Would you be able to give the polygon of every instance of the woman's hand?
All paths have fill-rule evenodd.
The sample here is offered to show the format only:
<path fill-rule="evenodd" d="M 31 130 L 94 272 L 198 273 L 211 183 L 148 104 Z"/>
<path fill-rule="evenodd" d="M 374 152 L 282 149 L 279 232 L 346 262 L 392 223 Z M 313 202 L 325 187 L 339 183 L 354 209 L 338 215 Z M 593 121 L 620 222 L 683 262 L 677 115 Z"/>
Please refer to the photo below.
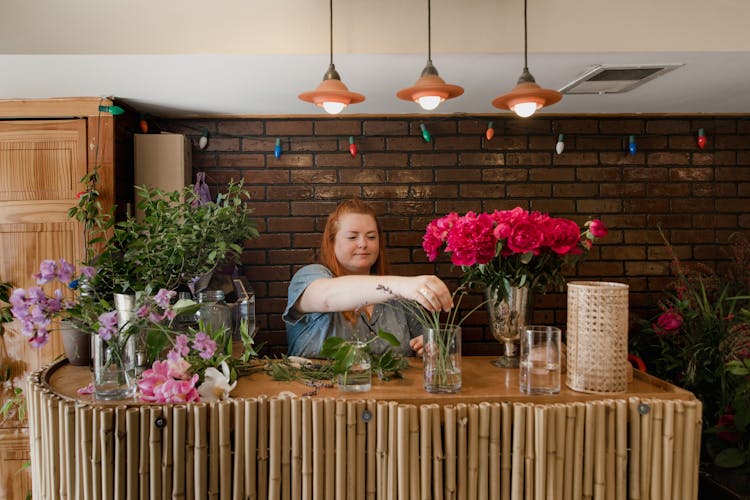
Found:
<path fill-rule="evenodd" d="M 417 356 L 422 356 L 424 353 L 424 342 L 423 335 L 413 338 L 409 341 L 409 345 L 412 350 L 415 351 Z"/>
<path fill-rule="evenodd" d="M 429 311 L 449 311 L 453 306 L 452 296 L 448 288 L 442 280 L 436 276 L 432 275 L 423 275 L 409 278 L 408 283 L 404 290 L 402 290 L 401 295 L 409 299 L 415 300 Z"/>

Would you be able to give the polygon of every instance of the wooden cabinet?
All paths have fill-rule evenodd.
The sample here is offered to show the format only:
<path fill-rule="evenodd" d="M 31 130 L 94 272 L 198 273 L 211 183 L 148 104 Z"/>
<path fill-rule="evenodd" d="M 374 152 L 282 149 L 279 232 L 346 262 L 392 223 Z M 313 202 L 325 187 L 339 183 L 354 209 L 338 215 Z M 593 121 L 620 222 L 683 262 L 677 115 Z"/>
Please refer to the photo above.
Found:
<path fill-rule="evenodd" d="M 116 117 L 98 107 L 112 105 L 111 100 L 98 98 L 76 98 L 70 99 L 17 100 L 0 101 L 0 281 L 10 282 L 13 286 L 26 288 L 35 284 L 31 277 L 42 260 L 65 258 L 74 263 L 80 262 L 84 256 L 82 227 L 67 217 L 67 210 L 77 202 L 77 194 L 84 188 L 78 181 L 98 164 L 101 172 L 100 193 L 105 208 L 117 202 L 121 212 L 132 199 L 132 137 L 136 119 L 128 114 Z M 32 348 L 12 323 L 0 341 L 0 372 L 17 379 L 32 370 L 47 364 L 62 353 L 62 342 L 59 335 L 51 334 L 49 343 L 42 349 Z M 29 488 L 28 472 L 18 474 L 18 465 L 23 462 L 25 435 L 24 423 L 16 421 L 6 421 L 0 429 L 0 449 L 7 452 L 0 455 L 0 498 L 24 498 Z M 1 405 L 9 395 L 6 384 Z M 24 449 L 28 458 L 28 445 Z"/>

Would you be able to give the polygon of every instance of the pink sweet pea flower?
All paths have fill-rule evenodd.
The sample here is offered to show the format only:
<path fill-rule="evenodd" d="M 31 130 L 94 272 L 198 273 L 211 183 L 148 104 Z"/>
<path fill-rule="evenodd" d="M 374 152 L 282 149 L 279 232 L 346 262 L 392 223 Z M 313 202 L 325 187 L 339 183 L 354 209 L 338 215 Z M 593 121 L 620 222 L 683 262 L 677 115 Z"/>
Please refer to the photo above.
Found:
<path fill-rule="evenodd" d="M 116 310 L 110 312 L 104 313 L 99 316 L 98 319 L 100 326 L 98 330 L 98 334 L 100 335 L 103 340 L 109 340 L 118 333 L 117 314 Z"/>
<path fill-rule="evenodd" d="M 177 293 L 173 291 L 161 288 L 154 297 L 154 300 L 159 307 L 163 310 L 165 310 L 169 308 L 171 300 L 175 297 Z"/>
<path fill-rule="evenodd" d="M 216 342 L 209 337 L 206 333 L 202 332 L 198 332 L 195 336 L 193 343 L 193 348 L 199 352 L 199 356 L 204 359 L 210 359 L 214 354 L 216 350 Z"/>

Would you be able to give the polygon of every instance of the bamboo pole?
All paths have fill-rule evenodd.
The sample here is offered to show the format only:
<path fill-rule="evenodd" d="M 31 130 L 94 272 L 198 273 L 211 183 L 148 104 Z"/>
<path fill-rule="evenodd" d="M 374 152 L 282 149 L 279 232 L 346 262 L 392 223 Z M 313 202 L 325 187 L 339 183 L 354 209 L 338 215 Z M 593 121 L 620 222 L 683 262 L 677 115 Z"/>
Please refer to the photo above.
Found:
<path fill-rule="evenodd" d="M 125 500 L 126 496 L 126 471 L 127 461 L 126 452 L 127 448 L 126 431 L 126 417 L 127 407 L 124 405 L 119 405 L 114 409 L 115 421 L 115 445 L 114 458 L 115 462 L 114 467 L 114 491 L 113 500 Z"/>
<path fill-rule="evenodd" d="M 139 409 L 139 438 L 138 449 L 139 453 L 138 468 L 138 494 L 137 498 L 148 498 L 150 481 L 149 450 L 149 435 L 150 423 L 149 419 L 150 413 L 149 407 L 141 406 Z"/>
<path fill-rule="evenodd" d="M 546 488 L 549 480 L 548 473 L 549 468 L 547 464 L 547 447 L 548 443 L 547 436 L 547 428 L 548 424 L 547 420 L 548 412 L 546 406 L 538 405 L 533 407 L 534 419 L 533 427 L 534 443 L 533 449 L 534 451 L 533 457 L 534 461 L 533 471 L 534 483 L 534 494 L 533 498 L 536 500 L 544 500 L 546 497 Z"/>
<path fill-rule="evenodd" d="M 565 463 L 566 424 L 566 406 L 562 404 L 556 404 L 554 407 L 554 413 L 556 418 L 555 435 L 554 434 L 556 448 L 555 459 L 555 477 L 554 500 L 563 499 L 565 479 L 564 473 Z"/>
<path fill-rule="evenodd" d="M 681 474 L 685 487 L 683 494 L 683 498 L 690 500 L 697 498 L 697 492 L 693 488 L 694 484 L 693 477 L 698 472 L 694 468 L 695 461 L 694 456 L 696 445 L 696 433 L 695 431 L 698 419 L 697 406 L 695 401 L 688 401 L 684 402 L 685 408 L 684 443 L 685 457 Z"/>
<path fill-rule="evenodd" d="M 594 455 L 593 498 L 597 500 L 604 500 L 606 496 L 606 421 L 605 406 L 600 400 L 592 403 L 594 418 L 594 428 L 595 432 L 594 441 Z"/>
<path fill-rule="evenodd" d="M 346 444 L 344 448 L 346 455 L 347 470 L 346 479 L 346 498 L 355 500 L 357 491 L 357 441 L 357 415 L 355 402 L 351 401 L 346 401 Z"/>
<path fill-rule="evenodd" d="M 290 472 L 291 476 L 291 500 L 301 500 L 302 490 L 301 466 L 302 460 L 302 404 L 300 398 L 293 398 L 291 401 L 291 468 Z"/>
<path fill-rule="evenodd" d="M 696 415 L 694 432 L 693 436 L 694 446 L 692 450 L 692 454 L 693 458 L 692 463 L 692 470 L 691 474 L 693 479 L 692 490 L 694 494 L 694 498 L 697 498 L 699 492 L 698 483 L 700 460 L 700 452 L 703 423 L 703 413 L 702 402 L 699 400 L 695 400 L 695 409 Z"/>
<path fill-rule="evenodd" d="M 683 493 L 684 486 L 681 477 L 683 462 L 685 460 L 684 439 L 685 411 L 685 407 L 683 401 L 675 401 L 675 408 L 674 419 L 675 435 L 673 457 L 672 493 L 674 498 L 686 498 Z"/>
<path fill-rule="evenodd" d="M 650 487 L 650 498 L 653 500 L 658 500 L 662 499 L 663 483 L 665 479 L 663 468 L 663 405 L 661 401 L 655 400 L 650 400 L 653 415 L 652 428 L 652 438 L 650 441 L 651 451 L 652 477 Z"/>
<path fill-rule="evenodd" d="M 641 500 L 641 454 L 640 450 L 641 446 L 641 424 L 638 409 L 639 400 L 636 398 L 630 398 L 628 402 L 630 419 L 630 449 L 629 472 L 629 494 L 631 500 Z M 680 498 L 679 496 L 674 498 Z"/>
<path fill-rule="evenodd" d="M 615 414 L 614 400 L 604 400 L 604 406 L 606 421 L 606 463 L 605 496 L 606 500 L 615 500 L 616 484 L 615 458 L 616 452 Z"/>
<path fill-rule="evenodd" d="M 195 497 L 202 499 L 207 498 L 209 489 L 208 478 L 208 420 L 209 408 L 204 404 L 199 404 L 194 406 L 195 425 L 194 428 L 194 441 L 195 445 L 194 452 L 194 475 L 195 485 L 194 489 Z"/>
<path fill-rule="evenodd" d="M 593 498 L 594 490 L 594 470 L 595 450 L 596 428 L 596 414 L 593 402 L 587 402 L 586 405 L 584 432 L 583 470 L 582 493 L 582 498 L 588 500 Z"/>
<path fill-rule="evenodd" d="M 398 403 L 391 400 L 388 404 L 388 416 L 389 422 L 388 429 L 389 433 L 388 440 L 388 480 L 386 484 L 387 490 L 387 498 L 390 500 L 397 500 L 398 465 L 397 456 L 397 449 L 398 445 L 397 436 L 398 429 L 397 416 Z"/>
<path fill-rule="evenodd" d="M 432 431 L 433 467 L 433 484 L 432 491 L 434 500 L 443 500 L 444 494 L 444 487 L 443 474 L 445 458 L 443 444 L 443 433 L 441 425 L 441 420 L 442 416 L 440 406 L 436 404 L 430 404 L 430 411 L 432 419 L 431 425 Z"/>
<path fill-rule="evenodd" d="M 503 402 L 501 406 L 502 413 L 501 420 L 502 429 L 501 448 L 501 472 L 500 491 L 502 500 L 510 500 L 511 473 L 512 455 L 511 451 L 512 439 L 513 407 L 511 403 L 507 402 Z"/>
<path fill-rule="evenodd" d="M 457 444 L 456 434 L 457 422 L 457 409 L 452 406 L 444 406 L 445 424 L 445 500 L 455 500 L 457 497 L 457 452 L 456 448 Z"/>
<path fill-rule="evenodd" d="M 428 405 L 423 405 L 419 407 L 420 415 L 420 455 L 421 459 L 420 464 L 420 479 L 421 493 L 420 500 L 429 500 L 433 497 L 431 496 L 432 466 L 432 425 L 431 407 Z"/>
<path fill-rule="evenodd" d="M 335 496 L 336 500 L 342 500 L 346 499 L 346 476 L 347 472 L 346 455 L 346 401 L 338 399 L 335 403 L 335 434 L 336 438 L 335 473 Z"/>
<path fill-rule="evenodd" d="M 672 488 L 674 441 L 674 412 L 675 402 L 669 400 L 664 402 L 663 417 L 662 452 L 662 466 L 663 476 L 661 497 L 667 499 L 672 499 Z"/>
<path fill-rule="evenodd" d="M 649 496 L 652 471 L 652 463 L 651 459 L 652 447 L 652 423 L 653 415 L 652 406 L 650 401 L 642 400 L 641 404 L 648 408 L 641 416 L 641 444 L 640 448 L 641 454 L 641 498 L 645 499 Z"/>
<path fill-rule="evenodd" d="M 467 446 L 467 460 L 468 464 L 467 471 L 467 498 L 470 500 L 476 500 L 478 491 L 479 465 L 479 410 L 477 404 L 467 405 Z"/>
<path fill-rule="evenodd" d="M 397 411 L 397 446 L 396 444 L 398 469 L 397 477 L 398 491 L 398 499 L 408 499 L 410 494 L 409 485 L 409 414 L 407 405 L 399 405 Z"/>
<path fill-rule="evenodd" d="M 223 500 L 227 500 L 230 498 L 232 489 L 232 460 L 231 437 L 231 421 L 232 407 L 230 401 L 219 401 L 213 405 L 217 409 L 218 417 L 218 432 L 217 436 L 219 455 L 219 478 L 217 495 Z"/>
<path fill-rule="evenodd" d="M 617 500 L 626 500 L 627 492 L 627 420 L 627 402 L 623 400 L 617 400 L 616 405 L 616 492 L 615 496 Z"/>
<path fill-rule="evenodd" d="M 244 471 L 246 458 L 243 452 L 245 448 L 246 439 L 245 416 L 245 406 L 243 400 L 232 400 L 231 410 L 234 414 L 234 456 L 232 472 L 232 491 L 235 499 L 241 499 L 245 497 Z"/>
<path fill-rule="evenodd" d="M 367 492 L 367 431 L 368 425 L 365 421 L 364 417 L 366 408 L 366 404 L 364 400 L 360 400 L 355 403 L 357 424 L 357 500 L 364 500 Z"/>
<path fill-rule="evenodd" d="M 61 446 L 60 445 L 59 412 L 59 398 L 51 397 L 47 401 L 47 420 L 48 438 L 45 443 L 49 450 L 48 455 L 51 468 L 50 474 L 51 480 L 51 489 L 57 497 L 62 490 L 60 471 L 56 464 L 60 461 Z"/>
<path fill-rule="evenodd" d="M 269 435 L 269 424 L 268 422 L 269 408 L 268 396 L 263 395 L 258 397 L 258 435 L 257 440 L 258 450 L 257 454 L 258 462 L 258 470 L 257 474 L 258 488 L 258 499 L 266 499 L 268 496 L 268 469 L 269 447 L 268 443 Z"/>
<path fill-rule="evenodd" d="M 484 500 L 488 498 L 489 494 L 489 471 L 490 461 L 495 457 L 491 457 L 489 452 L 490 444 L 490 429 L 491 407 L 489 403 L 484 402 L 479 404 L 478 408 L 479 412 L 478 433 L 478 473 L 477 494 L 478 498 Z"/>
<path fill-rule="evenodd" d="M 535 469 L 535 445 L 536 441 L 535 436 L 535 427 L 534 420 L 535 414 L 533 405 L 530 405 L 525 415 L 526 419 L 525 430 L 526 428 L 525 447 L 525 469 L 524 473 L 526 478 L 525 485 L 525 496 L 526 500 L 531 500 L 535 498 L 535 493 L 534 489 L 536 477 L 534 473 Z"/>
<path fill-rule="evenodd" d="M 185 467 L 186 475 L 185 490 L 186 498 L 189 500 L 195 499 L 196 477 L 195 451 L 196 447 L 195 439 L 196 433 L 196 413 L 193 406 L 186 408 L 186 415 L 187 419 L 186 423 L 185 446 Z"/>
<path fill-rule="evenodd" d="M 218 499 L 220 487 L 220 452 L 219 423 L 218 406 L 215 402 L 207 404 L 208 414 L 208 499 L 213 500 Z"/>
<path fill-rule="evenodd" d="M 563 483 L 563 491 L 561 497 L 564 500 L 572 500 L 573 494 L 574 472 L 573 474 L 574 458 L 575 417 L 576 406 L 572 404 L 564 404 L 565 424 L 564 464 L 563 475 L 565 479 Z"/>
<path fill-rule="evenodd" d="M 460 403 L 456 405 L 457 415 L 457 496 L 458 500 L 467 500 L 468 487 L 467 483 L 468 471 L 468 410 L 466 404 Z"/>
<path fill-rule="evenodd" d="M 280 454 L 281 442 L 281 427 L 282 407 L 280 399 L 274 397 L 269 400 L 269 465 L 268 500 L 279 500 L 281 495 L 281 458 Z"/>
<path fill-rule="evenodd" d="M 83 494 L 82 497 L 85 500 L 89 500 L 93 498 L 93 481 L 91 467 L 93 457 L 92 454 L 92 417 L 93 411 L 91 407 L 83 406 L 78 413 L 79 415 L 82 459 L 81 462 Z M 48 484 L 53 485 L 50 481 Z"/>
<path fill-rule="evenodd" d="M 172 481 L 172 500 L 185 500 L 186 496 L 185 484 L 187 476 L 186 471 L 186 457 L 187 413 L 187 409 L 185 405 L 177 405 L 173 408 L 172 415 L 172 452 L 173 458 Z"/>
<path fill-rule="evenodd" d="M 103 498 L 111 500 L 114 496 L 114 444 L 115 440 L 114 431 L 114 411 L 110 408 L 103 408 L 99 414 L 100 420 L 100 427 L 99 425 L 102 463 L 102 481 L 101 485 Z"/>
<path fill-rule="evenodd" d="M 246 437 L 244 449 L 245 460 L 244 479 L 246 495 L 249 500 L 257 500 L 257 442 L 258 420 L 258 408 L 257 399 L 253 398 L 244 401 L 245 411 L 245 435 Z"/>
<path fill-rule="evenodd" d="M 126 441 L 126 467 L 125 474 L 126 496 L 126 500 L 137 500 L 139 491 L 138 485 L 139 481 L 138 473 L 139 467 L 139 455 L 138 451 L 140 430 L 140 413 L 138 409 L 131 407 L 126 410 L 125 415 Z"/>
<path fill-rule="evenodd" d="M 377 500 L 385 500 L 387 496 L 386 488 L 387 484 L 388 444 L 388 406 L 386 402 L 382 401 L 377 401 L 377 415 L 376 419 L 377 425 L 377 443 L 376 452 L 377 456 L 376 473 L 377 476 L 376 485 Z"/>
<path fill-rule="evenodd" d="M 586 405 L 583 403 L 574 403 L 575 414 L 574 447 L 573 480 L 572 499 L 579 499 L 583 494 L 584 458 L 585 438 L 585 425 Z"/>
<path fill-rule="evenodd" d="M 488 480 L 489 482 L 487 496 L 490 500 L 500 500 L 501 491 L 500 489 L 501 467 L 501 436 L 502 430 L 501 407 L 500 403 L 490 403 L 488 455 L 489 455 L 488 463 Z"/>
<path fill-rule="evenodd" d="M 376 466 L 377 462 L 376 448 L 377 438 L 377 426 L 376 422 L 377 410 L 377 402 L 374 400 L 368 400 L 366 404 L 367 410 L 371 419 L 367 424 L 367 458 L 366 462 L 367 466 L 366 475 L 366 496 L 367 500 L 375 500 L 376 496 L 377 480 L 377 470 Z"/>
<path fill-rule="evenodd" d="M 522 500 L 524 492 L 524 468 L 526 411 L 526 405 L 522 404 L 513 404 L 513 430 L 511 478 L 511 500 Z"/>
<path fill-rule="evenodd" d="M 161 430 L 157 425 L 157 420 L 163 417 L 162 407 L 149 407 L 148 433 L 149 467 L 149 490 L 150 492 L 149 497 L 154 499 L 161 498 L 162 474 L 161 468 L 162 448 L 162 434 Z"/>
<path fill-rule="evenodd" d="M 65 404 L 61 411 L 63 420 L 61 425 L 63 440 L 63 451 L 62 460 L 60 464 L 61 472 L 63 479 L 61 486 L 62 490 L 60 495 L 64 498 L 71 499 L 76 499 L 76 484 L 75 465 L 76 461 L 75 454 L 76 445 L 75 432 L 75 407 L 71 404 Z M 27 396 L 30 401 L 33 397 Z M 32 425 L 30 421 L 28 425 Z"/>
<path fill-rule="evenodd" d="M 323 474 L 324 482 L 323 486 L 324 490 L 324 499 L 330 499 L 334 498 L 336 481 L 335 456 L 336 445 L 335 434 L 335 400 L 332 398 L 325 398 L 323 405 L 324 447 L 321 452 L 324 456 L 324 469 Z"/>
<path fill-rule="evenodd" d="M 92 454 L 92 481 L 94 482 L 92 499 L 99 500 L 103 499 L 102 490 L 102 485 L 103 481 L 102 476 L 102 452 L 100 434 L 100 419 L 101 407 L 94 407 L 92 415 L 92 430 L 91 434 L 92 440 L 91 450 Z"/>
<path fill-rule="evenodd" d="M 301 474 L 301 492 L 303 500 L 313 498 L 317 500 L 320 497 L 313 495 L 313 438 L 312 415 L 313 411 L 312 402 L 308 396 L 302 399 L 301 411 L 302 449 Z"/>
<path fill-rule="evenodd" d="M 162 442 L 161 476 L 161 494 L 163 499 L 171 499 L 173 495 L 173 476 L 174 464 L 173 441 L 173 423 L 174 405 L 165 405 L 161 408 L 167 425 L 161 428 Z"/>
<path fill-rule="evenodd" d="M 291 496 L 291 441 L 292 437 L 291 430 L 291 399 L 285 396 L 282 400 L 282 439 L 281 464 L 282 486 L 281 496 L 282 500 L 290 500 Z"/>

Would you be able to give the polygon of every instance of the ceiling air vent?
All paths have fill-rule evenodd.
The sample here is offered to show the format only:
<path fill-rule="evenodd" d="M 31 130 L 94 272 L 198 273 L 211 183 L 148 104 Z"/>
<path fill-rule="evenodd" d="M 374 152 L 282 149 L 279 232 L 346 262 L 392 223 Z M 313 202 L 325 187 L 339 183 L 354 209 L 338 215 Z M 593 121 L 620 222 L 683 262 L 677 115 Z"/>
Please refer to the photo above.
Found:
<path fill-rule="evenodd" d="M 651 80 L 683 65 L 678 63 L 675 64 L 633 65 L 598 65 L 587 71 L 581 76 L 563 87 L 560 92 L 564 94 L 593 94 L 624 93 Z"/>

